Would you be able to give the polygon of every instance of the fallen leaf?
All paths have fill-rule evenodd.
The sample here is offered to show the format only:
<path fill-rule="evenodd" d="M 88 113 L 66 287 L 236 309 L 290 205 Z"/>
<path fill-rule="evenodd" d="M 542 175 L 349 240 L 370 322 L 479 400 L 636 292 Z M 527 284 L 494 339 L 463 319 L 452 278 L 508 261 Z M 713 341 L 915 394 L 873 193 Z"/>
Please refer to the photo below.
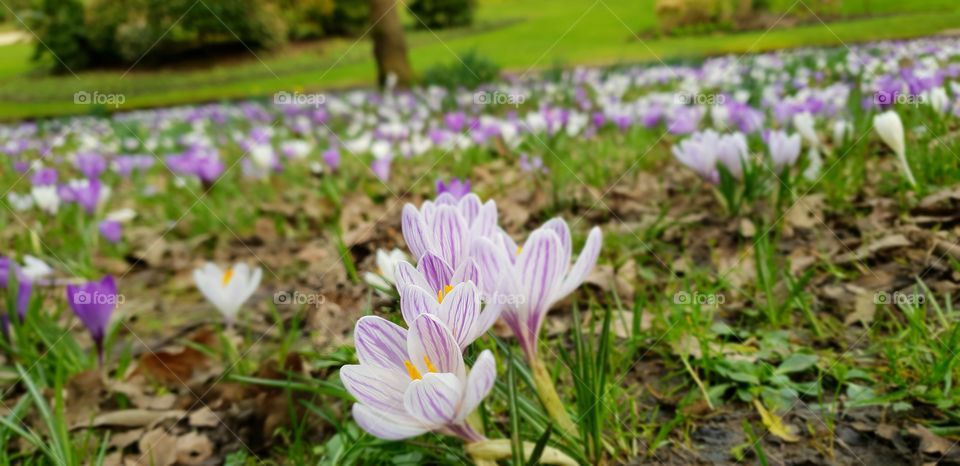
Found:
<path fill-rule="evenodd" d="M 784 424 L 782 418 L 773 413 L 771 413 L 757 400 L 753 400 L 754 405 L 761 417 L 762 422 L 767 428 L 770 433 L 783 440 L 792 443 L 801 440 L 792 431 L 791 427 Z"/>
<path fill-rule="evenodd" d="M 141 455 L 140 463 L 146 466 L 169 466 L 174 464 L 177 460 L 177 438 L 167 433 L 164 429 L 156 428 L 146 433 L 140 440 L 138 444 Z"/>
<path fill-rule="evenodd" d="M 208 407 L 205 406 L 189 414 L 189 425 L 196 427 L 216 427 L 221 422 L 219 417 Z"/>
<path fill-rule="evenodd" d="M 176 438 L 176 459 L 179 464 L 190 465 L 196 465 L 204 463 L 213 453 L 214 448 L 212 443 L 207 436 L 196 432 L 191 432 Z"/>
<path fill-rule="evenodd" d="M 139 409 L 127 409 L 104 413 L 95 417 L 89 425 L 94 427 L 105 426 L 134 427 L 142 427 L 151 425 L 160 420 L 179 417 L 186 415 L 186 411 L 178 410 L 154 411 Z M 72 426 L 75 428 L 84 426 Z"/>

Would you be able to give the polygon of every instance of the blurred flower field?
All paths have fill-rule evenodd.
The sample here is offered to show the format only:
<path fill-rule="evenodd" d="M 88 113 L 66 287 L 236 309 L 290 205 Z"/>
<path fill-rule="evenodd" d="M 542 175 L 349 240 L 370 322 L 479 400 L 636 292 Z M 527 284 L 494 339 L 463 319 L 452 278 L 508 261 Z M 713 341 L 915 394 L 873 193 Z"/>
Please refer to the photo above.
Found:
<path fill-rule="evenodd" d="M 960 462 L 959 313 L 953 308 L 960 281 L 960 124 L 960 40 L 944 37 L 711 58 L 691 64 L 580 68 L 505 78 L 471 91 L 424 87 L 285 94 L 280 98 L 0 124 L 2 339 L 0 361 L 0 464 L 629 464 L 952 464 Z"/>

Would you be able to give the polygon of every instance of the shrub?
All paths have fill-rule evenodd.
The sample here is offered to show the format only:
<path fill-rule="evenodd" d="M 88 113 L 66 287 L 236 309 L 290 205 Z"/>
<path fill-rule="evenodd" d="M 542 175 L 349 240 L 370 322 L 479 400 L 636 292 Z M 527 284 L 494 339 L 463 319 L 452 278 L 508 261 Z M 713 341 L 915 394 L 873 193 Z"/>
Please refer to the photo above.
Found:
<path fill-rule="evenodd" d="M 369 17 L 369 5 L 367 0 L 333 0 L 333 6 L 329 9 L 330 13 L 325 16 L 323 20 L 323 27 L 327 33 L 335 35 L 354 35 L 362 33 L 368 27 Z"/>
<path fill-rule="evenodd" d="M 41 0 L 20 17 L 27 21 L 27 25 L 40 39 L 34 49 L 33 60 L 49 59 L 55 72 L 63 72 L 81 69 L 91 65 L 94 57 L 84 30 L 84 9 L 79 0 Z"/>
<path fill-rule="evenodd" d="M 428 85 L 436 85 L 452 89 L 461 88 L 473 89 L 483 84 L 498 80 L 500 73 L 500 68 L 497 64 L 473 51 L 469 51 L 458 59 L 451 63 L 442 65 L 436 65 L 428 69 L 423 76 L 424 83 Z"/>
<path fill-rule="evenodd" d="M 470 25 L 473 20 L 473 12 L 475 5 L 475 0 L 414 0 L 409 3 L 409 11 L 420 19 L 416 23 L 417 28 L 428 28 L 437 29 Z"/>

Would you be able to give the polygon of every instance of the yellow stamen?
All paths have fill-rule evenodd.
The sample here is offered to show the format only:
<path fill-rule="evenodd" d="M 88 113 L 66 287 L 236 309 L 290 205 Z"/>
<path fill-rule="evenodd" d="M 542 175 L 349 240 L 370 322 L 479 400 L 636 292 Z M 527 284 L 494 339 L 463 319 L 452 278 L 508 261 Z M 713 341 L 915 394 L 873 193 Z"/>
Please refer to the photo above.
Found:
<path fill-rule="evenodd" d="M 442 303 L 443 298 L 452 291 L 453 287 L 453 286 L 449 285 L 445 285 L 443 289 L 438 291 L 438 303 Z"/>
<path fill-rule="evenodd" d="M 227 286 L 232 278 L 233 274 L 233 270 L 232 268 L 228 268 L 224 273 L 222 281 L 222 285 L 225 287 Z"/>
<path fill-rule="evenodd" d="M 409 360 L 405 360 L 404 363 L 405 366 L 412 381 L 413 380 L 418 380 L 423 378 L 420 373 L 416 367 Z"/>
<path fill-rule="evenodd" d="M 517 246 L 516 253 L 514 254 L 519 255 L 522 253 L 522 246 Z"/>
<path fill-rule="evenodd" d="M 438 372 L 437 370 L 432 364 L 428 356 L 424 355 L 424 360 L 429 373 L 434 373 Z"/>

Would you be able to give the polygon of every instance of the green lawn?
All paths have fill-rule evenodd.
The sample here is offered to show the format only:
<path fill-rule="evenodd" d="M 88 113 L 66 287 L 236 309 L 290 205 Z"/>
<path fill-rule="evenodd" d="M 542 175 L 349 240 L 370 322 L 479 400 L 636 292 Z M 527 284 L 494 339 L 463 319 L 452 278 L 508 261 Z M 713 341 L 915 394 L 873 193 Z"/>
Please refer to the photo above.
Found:
<path fill-rule="evenodd" d="M 604 65 L 700 57 L 714 54 L 755 52 L 780 48 L 813 45 L 835 45 L 875 39 L 904 38 L 937 33 L 960 25 L 960 4 L 952 0 L 929 0 L 904 4 L 890 0 L 857 0 L 843 3 L 841 16 L 869 12 L 873 17 L 831 22 L 828 27 L 818 22 L 795 28 L 722 35 L 637 40 L 636 33 L 650 30 L 655 24 L 652 7 L 633 0 L 481 0 L 474 29 L 431 32 L 411 31 L 407 38 L 414 67 L 421 72 L 434 64 L 455 61 L 455 55 L 474 49 L 511 71 L 545 68 L 558 64 Z M 0 119 L 8 120 L 29 117 L 85 113 L 92 108 L 73 104 L 73 94 L 78 91 L 125 94 L 125 109 L 268 95 L 278 90 L 305 89 L 327 89 L 371 84 L 374 72 L 368 40 L 338 39 L 272 53 L 263 52 L 257 57 L 196 70 L 145 71 L 136 69 L 87 72 L 62 76 L 46 76 L 30 63 L 31 45 L 21 44 L 0 47 Z M 779 1 L 775 4 L 788 14 L 806 13 L 804 4 Z M 408 24 L 416 20 L 406 16 Z"/>

